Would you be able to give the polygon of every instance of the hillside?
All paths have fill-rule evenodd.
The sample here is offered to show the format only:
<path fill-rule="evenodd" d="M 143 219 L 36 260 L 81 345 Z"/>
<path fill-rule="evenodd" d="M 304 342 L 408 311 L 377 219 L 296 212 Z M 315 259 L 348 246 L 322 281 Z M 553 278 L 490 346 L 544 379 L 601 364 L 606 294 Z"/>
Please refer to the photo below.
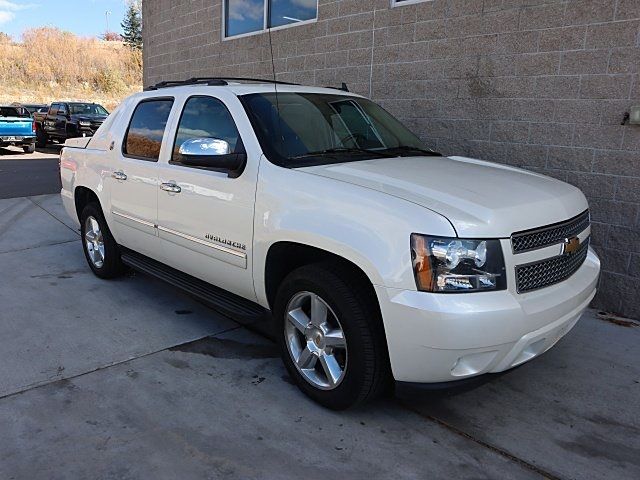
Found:
<path fill-rule="evenodd" d="M 7 104 L 16 101 L 22 102 L 47 103 L 58 100 L 79 101 L 90 101 L 100 103 L 111 110 L 126 96 L 142 89 L 142 55 L 140 51 L 132 50 L 120 42 L 108 42 L 93 38 L 82 38 L 71 33 L 48 27 L 24 31 L 22 43 L 14 43 L 7 37 L 0 35 L 0 104 Z"/>

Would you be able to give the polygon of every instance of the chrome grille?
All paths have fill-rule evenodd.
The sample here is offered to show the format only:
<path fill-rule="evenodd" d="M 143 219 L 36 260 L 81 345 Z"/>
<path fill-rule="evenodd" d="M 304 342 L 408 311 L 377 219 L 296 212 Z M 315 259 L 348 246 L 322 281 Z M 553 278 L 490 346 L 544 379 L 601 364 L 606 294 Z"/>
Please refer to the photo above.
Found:
<path fill-rule="evenodd" d="M 523 265 L 516 266 L 516 285 L 518 294 L 546 287 L 560 282 L 568 278 L 576 272 L 584 262 L 587 256 L 590 239 L 591 238 L 587 237 L 576 252 L 570 255 L 563 255 Z"/>
<path fill-rule="evenodd" d="M 544 227 L 534 229 L 515 233 L 511 235 L 512 248 L 514 253 L 519 253 L 541 248 L 560 243 L 566 238 L 577 235 L 586 229 L 590 223 L 588 209 L 579 215 L 569 220 Z"/>

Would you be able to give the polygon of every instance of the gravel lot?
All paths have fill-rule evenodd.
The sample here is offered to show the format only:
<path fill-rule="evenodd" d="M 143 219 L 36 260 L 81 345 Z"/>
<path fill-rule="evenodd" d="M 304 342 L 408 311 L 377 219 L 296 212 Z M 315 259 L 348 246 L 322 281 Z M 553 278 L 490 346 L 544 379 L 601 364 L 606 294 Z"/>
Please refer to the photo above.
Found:
<path fill-rule="evenodd" d="M 290 384 L 273 344 L 162 283 L 138 273 L 116 281 L 101 281 L 93 276 L 84 261 L 77 233 L 65 215 L 57 195 L 0 199 L 0 479 L 154 478 L 347 478 L 485 478 L 640 479 L 640 327 L 625 326 L 598 319 L 595 312 L 588 312 L 569 335 L 539 359 L 464 391 L 418 396 L 407 400 L 386 399 L 360 409 L 341 413 L 327 411 L 310 402 Z M 0 194 L 5 186 L 4 158 L 0 156 Z"/>

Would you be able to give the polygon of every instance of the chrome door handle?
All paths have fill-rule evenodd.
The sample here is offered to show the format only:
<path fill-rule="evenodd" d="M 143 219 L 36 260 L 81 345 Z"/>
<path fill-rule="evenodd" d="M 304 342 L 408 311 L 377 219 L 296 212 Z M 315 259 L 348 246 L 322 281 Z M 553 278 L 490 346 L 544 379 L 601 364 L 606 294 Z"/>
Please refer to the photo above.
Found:
<path fill-rule="evenodd" d="M 174 183 L 162 183 L 160 187 L 161 189 L 162 190 L 171 193 L 180 193 L 181 191 L 181 187 Z"/>
<path fill-rule="evenodd" d="M 127 179 L 127 175 L 123 172 L 121 171 L 117 171 L 112 173 L 112 177 L 117 180 L 122 181 L 128 180 Z"/>

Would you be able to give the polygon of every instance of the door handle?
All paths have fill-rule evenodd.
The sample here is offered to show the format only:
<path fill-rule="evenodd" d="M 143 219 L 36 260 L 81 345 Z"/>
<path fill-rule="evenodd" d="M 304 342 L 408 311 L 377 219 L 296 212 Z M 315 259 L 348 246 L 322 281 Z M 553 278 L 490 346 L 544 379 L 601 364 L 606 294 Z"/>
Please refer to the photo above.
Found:
<path fill-rule="evenodd" d="M 171 193 L 180 193 L 181 191 L 181 187 L 174 183 L 162 183 L 160 186 L 161 190 Z"/>
<path fill-rule="evenodd" d="M 127 179 L 127 175 L 123 172 L 121 171 L 117 171 L 112 173 L 112 177 L 117 180 L 122 181 L 128 180 Z"/>

